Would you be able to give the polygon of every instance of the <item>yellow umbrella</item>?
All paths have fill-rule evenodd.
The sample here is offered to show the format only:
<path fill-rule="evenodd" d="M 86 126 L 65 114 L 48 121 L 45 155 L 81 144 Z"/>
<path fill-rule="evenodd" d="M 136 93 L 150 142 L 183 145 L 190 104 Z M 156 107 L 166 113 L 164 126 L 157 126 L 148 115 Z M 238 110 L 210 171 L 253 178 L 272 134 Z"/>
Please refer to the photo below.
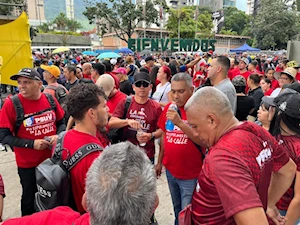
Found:
<path fill-rule="evenodd" d="M 69 51 L 70 49 L 66 47 L 60 47 L 56 49 L 51 53 L 54 54 L 62 52 Z"/>

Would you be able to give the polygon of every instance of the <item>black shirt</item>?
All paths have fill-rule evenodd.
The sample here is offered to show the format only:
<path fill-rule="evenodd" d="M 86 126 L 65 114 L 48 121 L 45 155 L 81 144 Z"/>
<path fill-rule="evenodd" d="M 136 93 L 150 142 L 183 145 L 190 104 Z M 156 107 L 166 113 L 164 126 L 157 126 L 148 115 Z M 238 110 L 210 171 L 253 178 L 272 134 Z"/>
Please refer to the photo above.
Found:
<path fill-rule="evenodd" d="M 251 109 L 255 108 L 254 100 L 253 97 L 249 96 L 237 96 L 237 106 L 236 117 L 239 121 L 243 121 L 247 120 L 247 116 L 248 116 Z"/>
<path fill-rule="evenodd" d="M 250 115 L 257 118 L 257 112 L 260 106 L 261 100 L 264 95 L 263 91 L 262 91 L 261 87 L 259 87 L 255 89 L 249 91 L 248 96 L 252 96 L 254 100 L 255 108 L 254 112 Z"/>

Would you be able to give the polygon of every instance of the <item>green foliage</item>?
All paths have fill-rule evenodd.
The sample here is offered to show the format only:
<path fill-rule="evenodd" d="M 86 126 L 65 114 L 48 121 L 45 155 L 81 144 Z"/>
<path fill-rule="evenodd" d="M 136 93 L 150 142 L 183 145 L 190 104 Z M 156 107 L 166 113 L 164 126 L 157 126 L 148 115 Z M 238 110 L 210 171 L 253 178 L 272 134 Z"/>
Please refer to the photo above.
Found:
<path fill-rule="evenodd" d="M 78 22 L 74 20 L 67 18 L 65 14 L 64 13 L 60 13 L 52 22 L 46 23 L 41 24 L 43 25 L 38 26 L 38 31 L 41 33 L 48 33 L 54 30 L 57 30 L 63 32 L 68 32 L 75 33 L 80 27 L 81 29 L 81 24 Z"/>
<path fill-rule="evenodd" d="M 223 29 L 225 28 L 223 27 L 219 33 L 221 34 L 228 35 L 238 35 L 236 31 L 230 30 Z"/>
<path fill-rule="evenodd" d="M 300 25 L 300 17 L 297 12 L 294 11 L 289 8 L 284 0 L 261 0 L 260 8 L 256 17 L 255 18 L 253 26 L 253 32 L 256 39 L 258 47 L 262 49 L 267 49 L 274 48 L 280 49 L 286 47 L 287 41 L 295 35 L 299 33 Z"/>
<path fill-rule="evenodd" d="M 249 23 L 249 16 L 244 12 L 240 10 L 239 10 L 235 7 L 228 7 L 224 9 L 224 29 L 230 31 L 230 30 L 237 33 L 238 35 L 242 35 L 243 31 L 247 28 L 247 26 Z"/>
<path fill-rule="evenodd" d="M 186 6 L 188 7 L 183 7 L 177 10 L 171 9 L 170 11 L 169 18 L 166 25 L 166 29 L 171 32 L 170 37 L 174 38 L 178 37 L 178 26 L 180 23 L 180 38 L 195 38 L 195 33 L 197 28 L 197 37 L 210 37 L 213 26 L 211 15 L 210 11 L 206 10 L 206 8 L 199 8 L 197 13 L 196 7 L 192 6 Z"/>
<path fill-rule="evenodd" d="M 9 16 L 13 15 L 14 10 L 17 9 L 15 6 L 2 6 L 1 4 L 0 9 L 0 15 L 4 15 Z M 1 3 L 5 3 L 18 4 L 23 4 L 24 1 L 22 0 L 0 0 Z"/>
<path fill-rule="evenodd" d="M 57 25 L 57 29 L 61 31 L 70 31 L 74 32 L 80 28 L 81 28 L 81 24 L 75 20 L 74 20 L 67 18 L 65 14 L 64 13 L 61 13 L 53 20 L 52 24 L 56 24 Z"/>
<path fill-rule="evenodd" d="M 109 0 L 110 4 L 103 0 L 97 2 L 90 0 L 85 0 L 89 5 L 86 10 L 83 14 L 89 19 L 90 23 L 95 23 L 99 26 L 100 32 L 102 36 L 106 33 L 111 32 L 115 32 L 118 37 L 122 40 L 127 41 L 132 35 L 137 27 L 141 27 L 141 22 L 146 21 L 146 25 L 149 26 L 153 24 L 159 25 L 159 11 L 153 6 L 162 6 L 165 10 L 169 10 L 165 1 L 166 0 L 147 0 L 145 6 L 140 5 L 136 6 L 135 2 L 131 0 Z"/>

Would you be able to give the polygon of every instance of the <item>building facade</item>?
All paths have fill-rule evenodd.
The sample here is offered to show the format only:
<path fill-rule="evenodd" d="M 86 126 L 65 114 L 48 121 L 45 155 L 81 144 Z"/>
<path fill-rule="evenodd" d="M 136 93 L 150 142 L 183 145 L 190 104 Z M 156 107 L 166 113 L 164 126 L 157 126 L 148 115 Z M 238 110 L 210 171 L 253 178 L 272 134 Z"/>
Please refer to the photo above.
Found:
<path fill-rule="evenodd" d="M 44 4 L 44 0 L 26 0 L 27 5 L 27 9 L 29 20 L 30 25 L 33 26 L 38 26 L 46 22 L 45 15 Z"/>

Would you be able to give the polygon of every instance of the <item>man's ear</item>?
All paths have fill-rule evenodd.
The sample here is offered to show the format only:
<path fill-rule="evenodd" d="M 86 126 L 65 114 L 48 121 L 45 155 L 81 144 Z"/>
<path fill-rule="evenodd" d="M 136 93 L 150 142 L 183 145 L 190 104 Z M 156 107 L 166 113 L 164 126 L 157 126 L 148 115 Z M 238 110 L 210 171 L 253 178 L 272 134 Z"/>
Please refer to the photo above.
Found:
<path fill-rule="evenodd" d="M 86 194 L 85 192 L 82 198 L 82 202 L 81 203 L 85 211 L 87 212 L 87 208 L 86 199 Z"/>

